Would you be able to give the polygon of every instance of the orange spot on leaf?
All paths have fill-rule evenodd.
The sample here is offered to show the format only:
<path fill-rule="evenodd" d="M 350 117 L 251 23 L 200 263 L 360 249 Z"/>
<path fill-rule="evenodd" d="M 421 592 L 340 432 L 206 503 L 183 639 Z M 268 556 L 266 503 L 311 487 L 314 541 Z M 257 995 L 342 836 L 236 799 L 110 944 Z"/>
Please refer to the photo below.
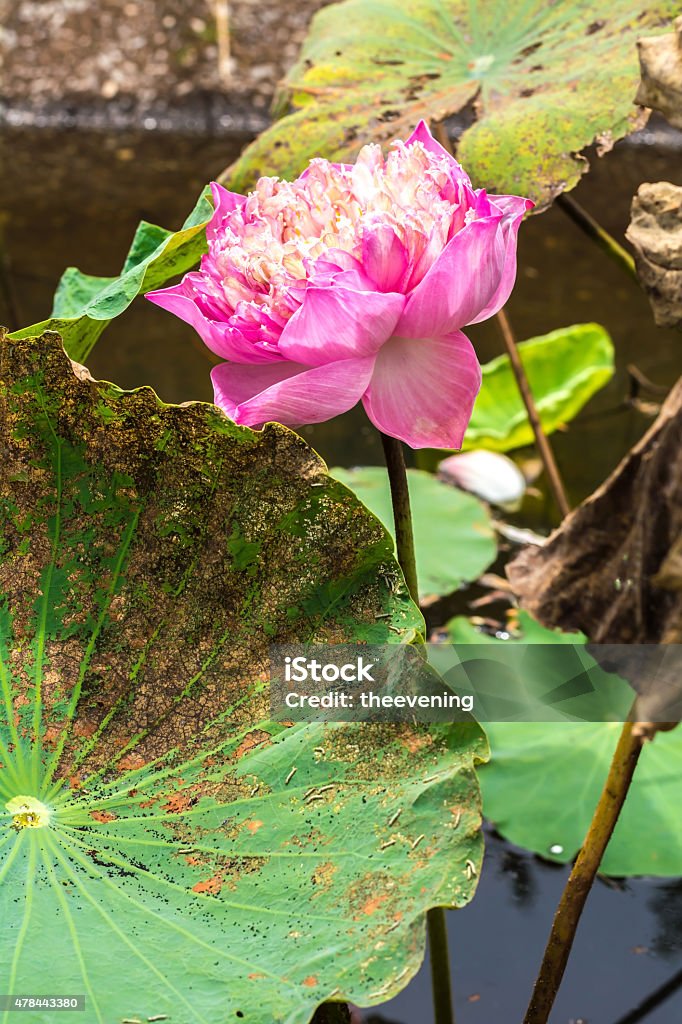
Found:
<path fill-rule="evenodd" d="M 170 795 L 166 804 L 162 805 L 162 809 L 170 813 L 180 813 L 186 811 L 191 805 L 194 795 L 188 791 L 183 792 L 177 792 Z"/>
<path fill-rule="evenodd" d="M 205 894 L 216 895 L 220 893 L 223 882 L 221 875 L 215 875 L 208 879 L 196 883 L 193 887 L 193 891 L 200 894 Z"/>
<path fill-rule="evenodd" d="M 271 742 L 271 737 L 269 733 L 263 730 L 254 730 L 246 735 L 237 749 L 235 753 L 235 758 L 239 759 L 255 748 L 267 743 Z"/>
<path fill-rule="evenodd" d="M 123 757 L 119 762 L 117 767 L 120 772 L 134 770 L 142 768 L 146 763 L 144 759 L 138 754 L 131 753 Z"/>
<path fill-rule="evenodd" d="M 363 914 L 370 915 L 374 914 L 379 907 L 389 898 L 386 894 L 368 899 L 361 909 Z"/>

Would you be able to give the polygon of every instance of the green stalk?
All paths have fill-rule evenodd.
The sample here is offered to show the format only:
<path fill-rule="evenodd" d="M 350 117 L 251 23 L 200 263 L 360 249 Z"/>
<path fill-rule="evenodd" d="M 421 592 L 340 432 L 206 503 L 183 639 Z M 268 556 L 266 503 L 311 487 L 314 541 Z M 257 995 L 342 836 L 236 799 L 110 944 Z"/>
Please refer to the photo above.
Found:
<path fill-rule="evenodd" d="M 415 603 L 419 604 L 418 585 L 412 519 L 405 461 L 401 441 L 382 433 L 381 437 L 390 485 L 396 537 L 396 545 L 398 560 L 404 575 L 408 590 Z"/>
<path fill-rule="evenodd" d="M 390 484 L 395 528 L 397 556 L 410 594 L 416 605 L 419 599 L 413 528 L 406 468 L 402 444 L 399 440 L 381 432 L 381 437 Z M 446 919 L 445 910 L 439 906 L 428 911 L 427 918 L 435 1024 L 454 1024 Z"/>
<path fill-rule="evenodd" d="M 593 241 L 616 263 L 632 278 L 639 283 L 634 260 L 630 253 L 621 246 L 577 201 L 564 192 L 555 198 L 556 205 Z"/>
<path fill-rule="evenodd" d="M 454 1024 L 454 1015 L 451 984 L 446 915 L 443 907 L 436 907 L 428 911 L 427 915 L 432 989 L 434 1008 L 434 1016 L 435 1024 Z"/>
<path fill-rule="evenodd" d="M 540 970 L 523 1024 L 547 1024 L 570 954 L 581 915 L 605 851 L 628 793 L 643 744 L 641 732 L 634 728 L 634 724 L 630 719 L 624 725 L 612 760 L 604 787 L 587 834 L 563 892 L 555 916 Z"/>

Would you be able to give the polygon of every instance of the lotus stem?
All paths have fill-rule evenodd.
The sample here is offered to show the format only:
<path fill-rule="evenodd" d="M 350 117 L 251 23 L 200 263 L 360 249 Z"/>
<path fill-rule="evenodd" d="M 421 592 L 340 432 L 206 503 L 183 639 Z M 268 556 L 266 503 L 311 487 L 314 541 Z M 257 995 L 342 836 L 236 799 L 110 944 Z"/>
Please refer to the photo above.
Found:
<path fill-rule="evenodd" d="M 536 444 L 548 481 L 562 517 L 565 518 L 571 510 L 561 476 L 549 441 L 544 431 L 537 411 L 528 379 L 520 357 L 516 341 L 506 312 L 502 308 L 497 314 L 497 320 L 502 334 L 519 391 L 523 400 L 535 439 Z"/>
<path fill-rule="evenodd" d="M 541 966 L 523 1024 L 547 1024 L 570 954 L 581 915 L 605 851 L 628 793 L 644 741 L 631 719 L 624 724 L 610 767 L 606 782 L 584 841 L 560 899 Z"/>
<path fill-rule="evenodd" d="M 446 915 L 444 908 L 436 907 L 427 912 L 427 923 L 429 943 L 430 962 L 435 1024 L 455 1024 L 451 984 Z"/>
<path fill-rule="evenodd" d="M 409 593 L 415 603 L 419 603 L 418 585 L 412 520 L 406 468 L 402 446 L 402 442 L 381 432 L 381 437 L 390 485 L 395 529 L 397 557 L 403 573 Z"/>
<path fill-rule="evenodd" d="M 396 540 L 397 557 L 403 573 L 409 593 L 417 605 L 419 600 L 413 528 L 407 475 L 402 442 L 381 432 L 381 437 L 390 484 Z M 428 911 L 427 918 L 435 1024 L 454 1024 L 446 918 L 445 910 L 439 906 Z"/>
<path fill-rule="evenodd" d="M 634 259 L 586 210 L 571 197 L 564 193 L 558 196 L 555 200 L 558 207 L 590 238 L 615 262 L 631 277 L 639 283 Z"/>

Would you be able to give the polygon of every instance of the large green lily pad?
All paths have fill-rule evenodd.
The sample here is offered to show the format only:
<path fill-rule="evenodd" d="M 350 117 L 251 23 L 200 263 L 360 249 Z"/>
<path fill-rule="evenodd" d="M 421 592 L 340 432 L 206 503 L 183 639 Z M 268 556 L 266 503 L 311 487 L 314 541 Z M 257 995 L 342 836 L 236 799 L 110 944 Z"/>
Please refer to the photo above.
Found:
<path fill-rule="evenodd" d="M 72 266 L 64 272 L 57 289 L 50 318 L 35 325 L 14 332 L 13 338 L 29 338 L 48 331 L 60 333 L 66 350 L 71 358 L 80 362 L 85 361 L 110 321 L 123 313 L 137 296 L 146 291 L 160 287 L 175 276 L 190 270 L 207 249 L 206 226 L 213 212 L 210 194 L 206 189 L 199 198 L 193 210 L 179 231 L 173 232 L 144 221 L 139 225 L 120 274 L 115 277 L 99 277 L 84 274 Z"/>
<path fill-rule="evenodd" d="M 596 323 L 587 323 L 559 329 L 545 335 L 527 340 L 518 345 L 519 354 L 528 378 L 538 413 L 545 432 L 550 435 L 560 426 L 571 421 L 595 393 L 610 380 L 614 372 L 614 348 L 607 331 Z M 507 355 L 502 355 L 482 365 L 482 384 L 464 440 L 464 449 L 483 448 L 502 452 L 534 443 L 534 434 Z"/>
<path fill-rule="evenodd" d="M 588 166 L 579 153 L 595 141 L 606 146 L 630 132 L 639 120 L 633 101 L 639 80 L 636 38 L 665 31 L 680 5 L 663 0 L 649 5 L 639 0 L 616 0 L 603 10 L 588 0 L 548 3 L 544 0 L 402 0 L 348 0 L 322 9 L 315 17 L 298 62 L 288 76 L 287 85 L 297 111 L 279 121 L 246 150 L 229 177 L 237 191 L 249 187 L 260 174 L 294 177 L 314 155 L 343 161 L 354 157 L 363 144 L 407 137 L 420 118 L 438 122 L 449 115 L 463 114 L 466 127 L 457 152 L 476 185 L 498 192 L 531 196 L 542 210 L 559 192 L 573 187 Z"/>
<path fill-rule="evenodd" d="M 428 472 L 410 468 L 408 478 L 415 537 L 415 549 L 420 599 L 450 594 L 464 583 L 474 580 L 496 559 L 497 547 L 494 532 L 486 506 L 476 498 L 442 482 Z M 390 488 L 386 470 L 380 467 L 363 467 L 350 470 L 335 468 L 331 471 L 335 477 L 345 483 L 386 526 L 390 531 L 394 531 Z"/>
<path fill-rule="evenodd" d="M 386 532 L 295 433 L 273 424 L 260 433 L 236 426 L 211 405 L 165 406 L 148 388 L 128 393 L 74 373 L 55 334 L 36 339 L 3 340 L 0 349 L 0 798 L 0 971 L 4 993 L 84 994 L 87 1012 L 64 1018 L 103 1023 L 167 1018 L 175 1024 L 281 1021 L 304 1024 L 325 998 L 377 1003 L 395 994 L 418 968 L 423 954 L 425 911 L 434 904 L 459 905 L 471 898 L 481 854 L 480 815 L 474 761 L 486 754 L 482 732 L 474 722 L 432 730 L 390 725 L 278 724 L 268 721 L 268 642 L 409 641 L 424 627 L 418 611 L 409 600 Z M 29 1024 L 53 1022 L 54 1010 L 33 1008 L 24 1017 Z"/>
<path fill-rule="evenodd" d="M 634 693 L 625 682 L 612 690 L 612 722 L 485 722 L 491 746 L 491 762 L 480 770 L 485 813 L 507 839 L 551 860 L 563 863 L 573 859 L 582 844 L 608 773 L 609 765 Z M 599 870 L 614 876 L 646 875 L 675 876 L 682 875 L 682 728 L 657 734 L 653 742 L 645 744 L 627 800 Z M 586 638 L 580 633 L 563 634 L 540 626 L 528 613 L 520 612 L 518 634 L 509 640 L 486 638 L 462 617 L 447 624 L 451 642 L 480 644 L 487 641 L 500 647 L 510 643 L 584 643 Z"/>

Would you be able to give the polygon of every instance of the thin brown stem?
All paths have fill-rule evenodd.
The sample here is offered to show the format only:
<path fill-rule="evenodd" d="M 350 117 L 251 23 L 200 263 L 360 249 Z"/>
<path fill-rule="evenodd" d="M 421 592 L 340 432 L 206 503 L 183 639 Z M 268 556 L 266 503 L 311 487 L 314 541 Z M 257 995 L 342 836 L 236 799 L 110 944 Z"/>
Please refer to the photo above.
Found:
<path fill-rule="evenodd" d="M 547 1024 L 570 954 L 581 915 L 605 851 L 628 793 L 635 769 L 642 750 L 643 741 L 630 719 L 624 725 L 611 763 L 605 785 L 586 836 L 562 895 L 556 913 L 540 970 L 523 1024 Z"/>
<path fill-rule="evenodd" d="M 418 583 L 411 509 L 406 469 L 402 446 L 402 442 L 393 437 L 380 432 L 389 479 L 392 499 L 398 561 L 402 569 L 409 592 L 415 603 L 419 603 Z"/>
<path fill-rule="evenodd" d="M 558 196 L 555 201 L 557 206 L 593 241 L 615 262 L 631 277 L 638 281 L 635 263 L 633 257 L 574 199 L 565 193 Z"/>
<path fill-rule="evenodd" d="M 503 337 L 517 385 L 526 409 L 540 457 L 549 483 L 563 519 L 570 513 L 570 507 L 561 476 L 549 441 L 542 427 L 527 376 L 521 360 L 515 338 L 506 312 L 502 308 L 497 314 L 497 320 Z"/>
<path fill-rule="evenodd" d="M 449 958 L 446 914 L 444 908 L 435 907 L 427 912 L 427 926 L 429 941 L 429 953 L 435 1024 L 455 1024 Z"/>

